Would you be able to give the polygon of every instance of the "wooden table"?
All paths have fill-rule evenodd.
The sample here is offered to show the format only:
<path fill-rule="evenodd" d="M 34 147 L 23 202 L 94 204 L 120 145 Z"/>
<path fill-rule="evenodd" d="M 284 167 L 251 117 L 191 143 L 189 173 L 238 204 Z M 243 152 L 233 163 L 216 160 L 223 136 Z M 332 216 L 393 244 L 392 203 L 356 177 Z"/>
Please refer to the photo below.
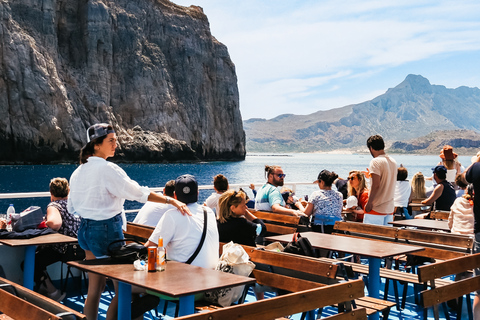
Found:
<path fill-rule="evenodd" d="M 352 253 L 368 257 L 369 261 L 369 271 L 368 284 L 369 296 L 379 299 L 380 283 L 380 271 L 381 259 L 398 255 L 424 250 L 422 247 L 391 243 L 387 245 L 383 242 L 367 239 L 363 239 L 326 234 L 314 232 L 301 233 L 302 237 L 307 237 L 314 248 L 323 249 L 348 253 Z M 277 241 L 287 243 L 292 240 L 292 234 L 285 235 L 266 237 L 267 241 Z M 371 319 L 379 319 L 378 312 L 368 317 Z"/>
<path fill-rule="evenodd" d="M 256 279 L 190 265 L 173 261 L 168 261 L 165 271 L 159 272 L 135 271 L 132 264 L 102 264 L 101 258 L 97 261 L 95 260 L 67 262 L 68 264 L 82 270 L 102 275 L 119 281 L 118 319 L 131 320 L 131 285 L 135 285 L 145 289 L 148 289 L 175 298 L 179 298 L 179 316 L 194 314 L 194 295 L 205 291 L 254 283 Z"/>
<path fill-rule="evenodd" d="M 410 219 L 406 220 L 401 220 L 389 222 L 389 224 L 391 224 L 397 227 L 415 227 L 419 229 L 432 230 L 438 230 L 450 232 L 450 230 L 448 226 L 448 221 L 443 220 L 421 219 Z"/>
<path fill-rule="evenodd" d="M 33 291 L 34 283 L 35 254 L 37 245 L 47 245 L 67 243 L 76 243 L 77 239 L 73 237 L 68 236 L 58 233 L 53 233 L 51 234 L 43 235 L 36 237 L 28 239 L 0 239 L 0 243 L 12 247 L 25 247 L 24 269 L 23 274 L 23 286 Z"/>

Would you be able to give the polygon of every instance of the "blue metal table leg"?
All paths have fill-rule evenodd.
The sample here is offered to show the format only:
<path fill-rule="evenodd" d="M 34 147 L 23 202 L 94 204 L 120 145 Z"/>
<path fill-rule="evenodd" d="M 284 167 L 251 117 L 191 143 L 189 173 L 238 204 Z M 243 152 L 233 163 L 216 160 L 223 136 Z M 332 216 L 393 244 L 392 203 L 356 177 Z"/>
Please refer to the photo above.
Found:
<path fill-rule="evenodd" d="M 179 317 L 192 314 L 194 313 L 194 295 L 190 295 L 188 296 L 184 296 L 179 298 Z"/>
<path fill-rule="evenodd" d="M 23 286 L 27 288 L 28 289 L 33 290 L 34 286 L 34 278 L 35 258 L 36 246 L 34 245 L 30 245 L 32 246 L 26 246 L 25 249 L 24 263 L 23 282 Z"/>
<path fill-rule="evenodd" d="M 369 275 L 368 280 L 369 284 L 368 288 L 369 292 L 369 296 L 375 298 L 379 298 L 380 284 L 380 266 L 381 260 L 377 258 L 369 258 Z M 369 316 L 369 320 L 378 320 L 379 316 L 378 312 Z"/>
<path fill-rule="evenodd" d="M 309 310 L 311 311 L 307 311 L 306 316 L 306 320 L 316 320 L 315 311 L 316 310 Z"/>
<path fill-rule="evenodd" d="M 118 319 L 121 320 L 131 320 L 131 285 L 120 281 L 118 283 Z"/>

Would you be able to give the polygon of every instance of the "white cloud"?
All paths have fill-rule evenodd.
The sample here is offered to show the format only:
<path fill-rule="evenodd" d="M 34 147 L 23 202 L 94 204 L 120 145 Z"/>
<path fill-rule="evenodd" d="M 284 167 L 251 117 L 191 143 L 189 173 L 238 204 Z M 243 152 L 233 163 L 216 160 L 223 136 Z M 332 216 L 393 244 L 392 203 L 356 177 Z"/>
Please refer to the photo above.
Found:
<path fill-rule="evenodd" d="M 191 0 L 202 6 L 210 21 L 212 32 L 218 40 L 226 44 L 236 67 L 239 83 L 241 109 L 244 118 L 257 117 L 271 118 L 285 112 L 303 114 L 327 108 L 340 107 L 339 103 L 362 103 L 360 92 L 384 92 L 387 87 L 379 87 L 380 81 L 371 81 L 376 77 L 386 78 L 383 82 L 391 86 L 389 77 L 398 77 L 399 68 L 405 68 L 404 78 L 409 73 L 415 73 L 419 62 L 428 61 L 435 57 L 445 57 L 438 61 L 438 69 L 445 68 L 445 81 L 452 77 L 453 64 L 458 63 L 455 55 L 471 51 L 480 51 L 480 3 L 476 1 L 438 1 L 430 0 L 386 1 L 335 1 L 245 0 L 241 1 Z M 480 82 L 479 75 L 456 75 L 456 78 L 472 79 L 473 83 Z M 367 85 L 368 81 L 377 82 L 376 87 L 364 87 L 363 91 L 358 88 Z M 471 68 L 478 70 L 479 62 Z M 444 84 L 441 79 L 437 79 L 437 84 Z"/>

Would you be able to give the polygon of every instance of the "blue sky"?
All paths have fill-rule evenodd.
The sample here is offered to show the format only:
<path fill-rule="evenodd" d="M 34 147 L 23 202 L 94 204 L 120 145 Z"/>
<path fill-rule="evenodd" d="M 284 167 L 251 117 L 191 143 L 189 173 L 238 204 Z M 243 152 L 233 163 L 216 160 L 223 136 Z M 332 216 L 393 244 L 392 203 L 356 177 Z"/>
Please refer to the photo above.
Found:
<path fill-rule="evenodd" d="M 236 67 L 240 97 L 240 107 L 243 119 L 256 118 L 272 118 L 283 113 L 306 114 L 370 100 L 403 81 L 408 74 L 419 74 L 429 79 L 431 83 L 453 88 L 461 86 L 480 87 L 480 1 L 404 0 L 400 1 L 378 0 L 347 1 L 253 0 L 172 0 L 177 4 L 188 6 L 194 4 L 202 7 L 209 20 L 212 34 L 221 42 L 225 44 Z"/>

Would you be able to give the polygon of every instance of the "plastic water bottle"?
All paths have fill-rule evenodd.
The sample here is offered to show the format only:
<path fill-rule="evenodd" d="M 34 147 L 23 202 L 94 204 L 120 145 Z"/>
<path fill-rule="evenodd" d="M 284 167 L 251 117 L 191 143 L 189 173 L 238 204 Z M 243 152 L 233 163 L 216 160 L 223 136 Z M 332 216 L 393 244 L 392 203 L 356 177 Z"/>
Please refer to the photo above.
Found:
<path fill-rule="evenodd" d="M 7 210 L 7 230 L 11 231 L 12 229 L 12 218 L 14 214 L 15 216 L 15 209 L 13 205 L 14 204 L 10 204 L 8 209 Z"/>

